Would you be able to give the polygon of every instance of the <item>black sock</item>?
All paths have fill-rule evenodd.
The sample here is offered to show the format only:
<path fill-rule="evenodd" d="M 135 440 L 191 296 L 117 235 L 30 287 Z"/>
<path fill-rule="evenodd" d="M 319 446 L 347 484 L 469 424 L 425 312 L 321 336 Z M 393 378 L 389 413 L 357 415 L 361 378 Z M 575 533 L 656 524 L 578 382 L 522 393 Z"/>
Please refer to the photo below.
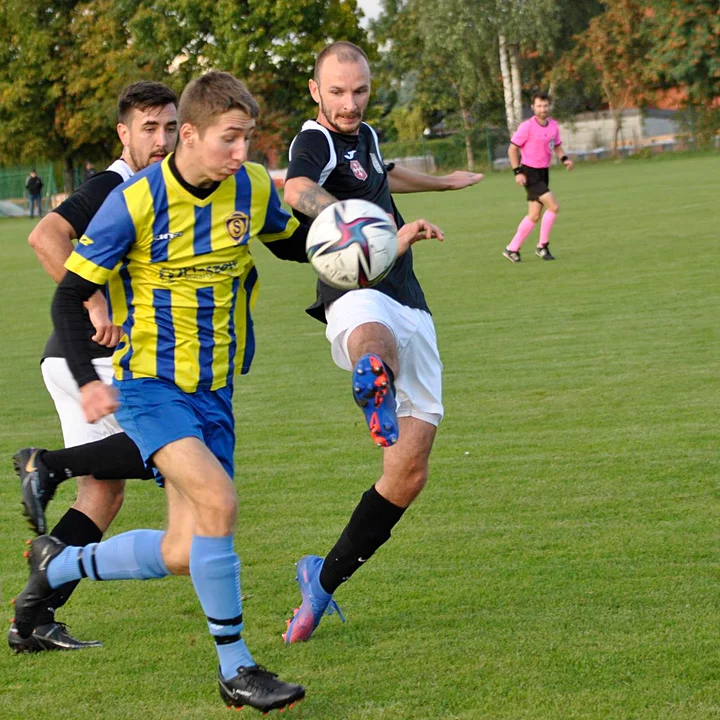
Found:
<path fill-rule="evenodd" d="M 398 507 L 381 496 L 373 486 L 365 492 L 337 542 L 326 557 L 319 578 L 321 586 L 329 593 L 334 593 L 338 586 L 345 581 L 391 537 L 391 531 L 405 512 L 405 508 Z"/>
<path fill-rule="evenodd" d="M 72 546 L 83 546 L 101 541 L 103 534 L 99 528 L 88 516 L 74 508 L 70 508 L 49 534 L 66 544 Z M 57 588 L 47 602 L 36 622 L 37 627 L 54 621 L 54 611 L 65 604 L 80 580 L 68 583 Z"/>
<path fill-rule="evenodd" d="M 58 483 L 68 478 L 86 475 L 92 475 L 99 480 L 142 479 L 152 479 L 154 473 L 147 468 L 137 447 L 125 433 L 118 433 L 98 441 L 60 450 L 46 451 L 40 455 L 41 461 L 52 472 Z"/>

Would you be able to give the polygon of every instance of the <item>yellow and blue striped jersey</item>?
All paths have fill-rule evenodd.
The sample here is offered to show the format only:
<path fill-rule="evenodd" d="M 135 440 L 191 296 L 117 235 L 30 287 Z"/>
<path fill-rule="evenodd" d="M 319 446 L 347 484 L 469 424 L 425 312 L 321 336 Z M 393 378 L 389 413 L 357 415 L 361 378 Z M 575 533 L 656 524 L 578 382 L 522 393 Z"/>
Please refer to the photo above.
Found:
<path fill-rule="evenodd" d="M 153 377 L 171 381 L 188 393 L 204 387 L 215 390 L 232 383 L 237 358 L 243 374 L 249 371 L 255 347 L 251 310 L 257 297 L 257 272 L 247 244 L 254 236 L 267 243 L 291 237 L 299 223 L 283 209 L 271 179 L 263 166 L 246 162 L 237 174 L 224 180 L 206 199 L 199 199 L 186 190 L 172 173 L 168 157 L 131 178 L 109 195 L 66 262 L 66 268 L 89 281 L 107 285 L 112 321 L 125 332 L 113 356 L 115 376 L 118 380 Z"/>

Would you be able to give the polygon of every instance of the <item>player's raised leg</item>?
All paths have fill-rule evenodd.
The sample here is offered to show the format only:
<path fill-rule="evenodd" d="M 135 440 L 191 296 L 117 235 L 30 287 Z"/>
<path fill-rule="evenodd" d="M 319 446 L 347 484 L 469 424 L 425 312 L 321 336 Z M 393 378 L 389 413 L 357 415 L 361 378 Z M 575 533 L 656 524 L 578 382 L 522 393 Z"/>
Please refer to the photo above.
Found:
<path fill-rule="evenodd" d="M 380 323 L 364 323 L 351 331 L 347 341 L 350 357 L 355 358 L 352 381 L 354 400 L 363 411 L 373 440 L 378 446 L 387 447 L 397 442 L 399 432 L 396 411 L 396 402 L 394 386 L 394 370 L 397 366 L 397 349 L 395 337 L 388 327 Z"/>
<path fill-rule="evenodd" d="M 289 623 L 284 638 L 287 644 L 309 639 L 328 610 L 336 609 L 333 596 L 338 587 L 355 573 L 391 536 L 392 529 L 400 520 L 406 509 L 423 489 L 428 478 L 428 461 L 438 425 L 442 417 L 442 370 L 433 323 L 429 314 L 418 309 L 398 308 L 390 298 L 361 291 L 360 297 L 346 299 L 342 297 L 337 303 L 351 303 L 351 308 L 335 305 L 328 315 L 328 336 L 332 344 L 333 358 L 340 367 L 349 368 L 358 360 L 357 354 L 364 350 L 362 343 L 344 342 L 343 323 L 353 324 L 359 315 L 370 313 L 382 318 L 387 308 L 396 312 L 392 332 L 385 323 L 380 324 L 400 349 L 395 356 L 400 367 L 397 385 L 398 442 L 383 451 L 383 473 L 379 480 L 363 494 L 348 523 L 334 546 L 323 560 L 318 556 L 307 556 L 299 562 L 297 577 L 302 597 L 301 606 Z"/>

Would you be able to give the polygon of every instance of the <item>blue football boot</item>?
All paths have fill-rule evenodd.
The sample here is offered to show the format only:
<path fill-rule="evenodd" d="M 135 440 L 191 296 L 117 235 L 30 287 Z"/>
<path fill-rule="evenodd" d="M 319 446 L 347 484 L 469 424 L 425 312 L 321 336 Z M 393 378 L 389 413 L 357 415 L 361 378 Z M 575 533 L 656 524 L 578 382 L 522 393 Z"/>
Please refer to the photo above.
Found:
<path fill-rule="evenodd" d="M 336 611 L 342 622 L 346 620 L 331 594 L 326 593 L 322 588 L 319 582 L 319 576 L 323 563 L 323 559 L 316 555 L 309 555 L 303 557 L 296 565 L 296 577 L 302 596 L 302 603 L 294 612 L 293 618 L 286 621 L 287 629 L 282 637 L 286 644 L 305 641 L 309 639 L 322 618 L 323 614 L 331 615 Z"/>
<path fill-rule="evenodd" d="M 356 403 L 363 411 L 373 440 L 379 447 L 389 447 L 397 442 L 399 434 L 394 388 L 388 369 L 380 358 L 373 354 L 366 354 L 357 362 L 353 374 L 353 396 Z"/>

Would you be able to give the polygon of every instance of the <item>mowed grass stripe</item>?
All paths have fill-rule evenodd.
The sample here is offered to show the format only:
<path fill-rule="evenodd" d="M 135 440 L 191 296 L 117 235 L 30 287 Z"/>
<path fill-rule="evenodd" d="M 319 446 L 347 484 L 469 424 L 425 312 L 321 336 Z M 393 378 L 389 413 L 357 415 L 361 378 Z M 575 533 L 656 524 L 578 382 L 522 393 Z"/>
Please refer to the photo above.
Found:
<path fill-rule="evenodd" d="M 525 211 L 524 195 L 506 172 L 462 192 L 398 197 L 405 218 L 425 216 L 446 229 L 446 243 L 421 243 L 415 248 L 416 268 L 434 314 L 445 371 L 446 417 L 438 434 L 428 487 L 394 532 L 393 539 L 337 595 L 349 623 L 327 617 L 310 643 L 285 649 L 280 640 L 286 618 L 298 600 L 292 565 L 304 552 L 324 553 L 333 543 L 361 494 L 379 474 L 380 458 L 350 397 L 349 376 L 332 365 L 322 327 L 302 312 L 315 295 L 309 268 L 277 261 L 259 246 L 261 293 L 256 315 L 258 349 L 254 369 L 237 383 L 239 530 L 248 643 L 261 663 L 308 687 L 308 699 L 292 711 L 292 718 L 328 719 L 683 718 L 691 720 L 720 717 L 718 574 L 717 309 L 716 256 L 720 157 L 699 156 L 578 166 L 574 174 L 553 170 L 550 183 L 562 206 L 550 243 L 558 261 L 546 264 L 533 255 L 538 229 L 523 246 L 523 264 L 513 265 L 500 256 Z M 214 683 L 215 656 L 198 603 L 186 578 L 150 583 L 86 583 L 60 615 L 79 636 L 104 640 L 102 651 L 27 657 L 0 651 L 0 718 L 225 718 Z M 51 286 L 26 243 L 30 220 L 0 221 L 3 250 L 0 453 L 1 601 L 6 604 L 24 583 L 24 531 L 10 456 L 19 446 L 60 444 L 59 425 L 39 374 L 38 359 L 48 331 Z M 112 532 L 164 524 L 163 497 L 153 484 L 134 482 Z M 69 483 L 50 507 L 53 522 L 73 500 Z"/>

